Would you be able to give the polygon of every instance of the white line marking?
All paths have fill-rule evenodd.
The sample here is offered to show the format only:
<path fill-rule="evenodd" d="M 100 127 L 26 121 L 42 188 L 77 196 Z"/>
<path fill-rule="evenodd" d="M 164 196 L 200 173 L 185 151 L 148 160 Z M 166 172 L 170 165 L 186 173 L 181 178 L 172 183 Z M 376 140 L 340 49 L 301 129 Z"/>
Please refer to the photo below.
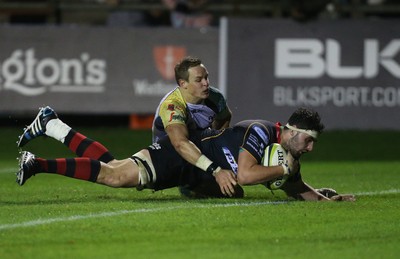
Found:
<path fill-rule="evenodd" d="M 13 224 L 8 224 L 0 225 L 0 231 L 5 230 L 18 228 L 35 226 L 49 224 L 57 222 L 61 222 L 81 220 L 92 218 L 109 217 L 118 216 L 126 214 L 143 213 L 150 213 L 155 212 L 175 210 L 182 209 L 205 208 L 235 207 L 243 206 L 246 207 L 250 206 L 271 205 L 282 204 L 290 202 L 283 199 L 283 201 L 276 201 L 254 202 L 241 203 L 241 202 L 228 203 L 212 204 L 199 204 L 191 206 L 178 206 L 159 208 L 145 208 L 130 210 L 124 210 L 113 212 L 104 212 L 96 214 L 80 215 L 71 216 L 67 217 L 62 217 L 45 219 L 41 219 Z M 400 189 L 392 189 L 388 190 L 372 192 L 367 192 L 355 193 L 356 197 L 359 196 L 371 196 L 375 195 L 396 194 L 400 193 Z"/>
<path fill-rule="evenodd" d="M 16 168 L 18 167 L 12 167 L 8 168 L 2 168 L 0 169 L 0 173 L 16 173 L 18 169 Z"/>
<path fill-rule="evenodd" d="M 392 189 L 388 190 L 381 191 L 369 192 L 362 192 L 354 194 L 357 196 L 370 196 L 379 195 L 392 194 L 396 194 L 400 193 L 400 190 L 398 189 Z"/>
<path fill-rule="evenodd" d="M 126 214 L 141 213 L 147 213 L 163 211 L 167 211 L 181 209 L 204 208 L 228 207 L 247 206 L 269 205 L 274 204 L 281 204 L 289 202 L 287 201 L 269 201 L 265 202 L 241 203 L 237 202 L 235 203 L 213 204 L 202 204 L 191 206 L 178 206 L 159 208 L 145 208 L 130 210 L 124 210 L 113 212 L 104 212 L 96 214 L 80 215 L 71 216 L 67 217 L 51 218 L 47 219 L 41 219 L 19 223 L 13 224 L 8 224 L 0 225 L 0 230 L 4 230 L 25 227 L 35 226 L 53 223 L 56 222 L 62 222 L 79 220 L 92 218 L 107 217 L 117 216 Z"/>

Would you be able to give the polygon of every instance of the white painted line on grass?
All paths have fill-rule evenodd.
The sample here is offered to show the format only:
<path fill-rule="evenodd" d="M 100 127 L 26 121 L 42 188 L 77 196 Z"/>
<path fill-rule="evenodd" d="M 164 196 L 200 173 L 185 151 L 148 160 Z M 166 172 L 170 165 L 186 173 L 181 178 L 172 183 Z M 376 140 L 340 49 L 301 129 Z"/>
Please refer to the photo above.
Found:
<path fill-rule="evenodd" d="M 18 167 L 11 167 L 9 168 L 0 168 L 0 173 L 16 173 L 18 169 L 16 168 Z"/>
<path fill-rule="evenodd" d="M 400 190 L 398 189 L 391 189 L 389 190 L 378 191 L 372 192 L 365 192 L 355 193 L 356 196 L 372 196 L 379 195 L 392 194 L 396 194 L 400 193 Z"/>
<path fill-rule="evenodd" d="M 63 222 L 81 220 L 92 218 L 109 217 L 118 216 L 126 214 L 143 213 L 150 213 L 155 212 L 177 210 L 182 209 L 205 208 L 233 207 L 239 207 L 241 206 L 246 207 L 251 206 L 270 205 L 274 205 L 288 203 L 288 201 L 267 201 L 263 202 L 237 202 L 231 203 L 209 204 L 201 204 L 185 206 L 183 205 L 170 207 L 156 208 L 145 208 L 130 210 L 124 210 L 112 212 L 105 212 L 94 214 L 93 213 L 85 215 L 78 215 L 66 217 L 62 217 L 45 219 L 41 219 L 30 221 L 12 224 L 6 224 L 0 225 L 0 230 L 6 230 L 25 227 L 29 227 L 41 225 L 49 224 L 57 222 Z M 388 190 L 373 192 L 367 192 L 355 193 L 356 197 L 359 196 L 371 196 L 375 195 L 396 194 L 400 193 L 400 189 L 392 189 Z"/>
<path fill-rule="evenodd" d="M 201 204 L 190 206 L 183 206 L 185 205 L 178 206 L 158 208 L 146 208 L 130 210 L 124 210 L 112 212 L 105 212 L 94 214 L 82 215 L 78 215 L 66 217 L 62 217 L 45 219 L 41 219 L 30 221 L 13 224 L 8 224 L 0 225 L 0 231 L 3 230 L 42 225 L 58 222 L 62 222 L 79 220 L 93 218 L 118 216 L 126 214 L 143 213 L 147 213 L 163 211 L 168 211 L 181 209 L 204 208 L 232 207 L 245 206 L 253 206 L 266 205 L 287 203 L 289 201 L 267 201 L 265 202 L 257 202 L 243 203 L 237 202 L 233 203 L 211 204 Z"/>

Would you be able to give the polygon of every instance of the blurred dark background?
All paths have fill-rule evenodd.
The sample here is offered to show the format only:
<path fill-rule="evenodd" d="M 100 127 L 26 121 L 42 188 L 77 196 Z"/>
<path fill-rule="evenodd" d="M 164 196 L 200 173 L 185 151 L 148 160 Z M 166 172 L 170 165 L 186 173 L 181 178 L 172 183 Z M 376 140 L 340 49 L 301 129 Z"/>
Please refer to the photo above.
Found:
<path fill-rule="evenodd" d="M 221 17 L 270 18 L 292 19 L 301 23 L 318 20 L 351 19 L 390 19 L 400 17 L 400 0 L 248 0 L 244 1 L 234 0 L 0 0 L 0 25 L 57 26 L 100 26 L 159 27 L 166 26 L 180 28 L 212 26 L 217 28 Z M 125 126 L 129 124 L 131 119 L 129 115 L 111 114 L 90 115 L 82 113 L 78 115 L 62 114 L 63 118 L 70 123 L 86 126 L 102 126 L 106 125 Z M 0 126 L 10 126 L 23 127 L 31 122 L 32 116 L 14 114 L 10 115 L 2 114 L 0 121 Z"/>
<path fill-rule="evenodd" d="M 0 23 L 19 24 L 74 24 L 120 26 L 163 26 L 186 27 L 198 27 L 206 25 L 217 26 L 220 16 L 235 17 L 254 17 L 289 18 L 304 22 L 313 19 L 350 19 L 377 18 L 381 19 L 399 17 L 400 13 L 400 1 L 396 0 L 248 0 L 244 1 L 234 0 L 0 0 Z"/>

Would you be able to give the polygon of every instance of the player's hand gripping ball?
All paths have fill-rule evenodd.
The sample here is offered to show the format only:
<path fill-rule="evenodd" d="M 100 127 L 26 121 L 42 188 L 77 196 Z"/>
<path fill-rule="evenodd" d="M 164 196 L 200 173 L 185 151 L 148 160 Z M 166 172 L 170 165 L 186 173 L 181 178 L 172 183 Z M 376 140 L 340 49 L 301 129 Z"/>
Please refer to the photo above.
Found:
<path fill-rule="evenodd" d="M 283 149 L 281 145 L 277 143 L 274 143 L 266 147 L 262 163 L 265 166 L 273 166 L 282 165 L 283 163 L 287 163 L 287 152 Z M 265 182 L 264 184 L 268 189 L 275 190 L 281 188 L 286 181 L 289 176 L 288 175 L 284 175 L 273 180 Z"/>

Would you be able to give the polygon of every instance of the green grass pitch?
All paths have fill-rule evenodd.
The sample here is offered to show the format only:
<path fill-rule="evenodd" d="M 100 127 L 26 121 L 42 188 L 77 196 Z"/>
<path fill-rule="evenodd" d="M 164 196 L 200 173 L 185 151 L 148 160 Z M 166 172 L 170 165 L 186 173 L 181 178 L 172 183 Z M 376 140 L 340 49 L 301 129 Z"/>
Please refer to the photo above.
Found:
<path fill-rule="evenodd" d="M 245 187 L 246 197 L 242 199 L 212 199 L 194 200 L 181 197 L 176 188 L 153 193 L 148 190 L 139 192 L 134 189 L 115 189 L 59 176 L 42 174 L 31 178 L 22 188 L 15 183 L 18 151 L 15 142 L 21 129 L 2 127 L 0 142 L 0 258 L 210 258 L 400 258 L 400 161 L 399 156 L 400 132 L 337 131 L 324 133 L 315 147 L 315 151 L 302 158 L 302 172 L 305 181 L 315 187 L 332 187 L 341 193 L 353 193 L 357 195 L 357 201 L 353 203 L 347 202 L 328 203 L 287 201 L 286 196 L 280 191 L 270 192 L 262 186 Z M 149 131 L 132 131 L 122 128 L 76 128 L 82 133 L 105 144 L 117 158 L 125 158 L 149 144 L 151 139 Z M 66 147 L 49 138 L 39 138 L 28 144 L 25 149 L 47 158 L 68 157 L 74 156 Z"/>

